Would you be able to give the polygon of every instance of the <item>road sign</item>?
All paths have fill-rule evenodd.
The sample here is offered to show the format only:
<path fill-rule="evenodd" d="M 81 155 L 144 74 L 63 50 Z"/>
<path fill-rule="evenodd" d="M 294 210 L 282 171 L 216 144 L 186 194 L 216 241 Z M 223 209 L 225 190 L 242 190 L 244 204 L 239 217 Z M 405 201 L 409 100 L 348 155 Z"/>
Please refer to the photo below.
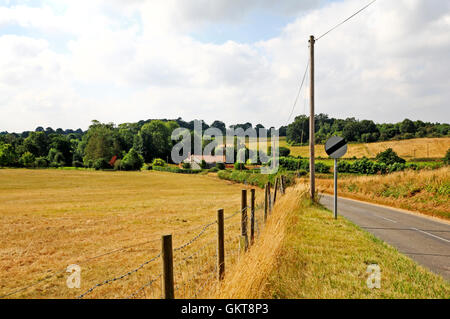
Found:
<path fill-rule="evenodd" d="M 338 172 L 337 165 L 337 159 L 341 157 L 346 154 L 347 150 L 347 145 L 346 141 L 342 138 L 337 136 L 333 136 L 326 142 L 325 146 L 325 150 L 328 155 L 332 158 L 334 158 L 334 216 L 337 220 L 337 176 Z"/>
<path fill-rule="evenodd" d="M 334 136 L 329 139 L 328 140 L 325 145 L 325 150 L 328 155 L 332 158 L 336 159 L 341 157 L 346 154 L 347 150 L 347 145 L 346 141 L 342 138 L 337 136 Z"/>

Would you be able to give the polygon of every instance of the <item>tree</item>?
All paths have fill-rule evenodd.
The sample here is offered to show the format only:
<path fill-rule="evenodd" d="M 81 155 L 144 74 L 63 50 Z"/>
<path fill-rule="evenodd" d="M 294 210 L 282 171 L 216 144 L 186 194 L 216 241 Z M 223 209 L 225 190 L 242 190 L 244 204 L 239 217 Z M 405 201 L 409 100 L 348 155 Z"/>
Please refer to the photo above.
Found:
<path fill-rule="evenodd" d="M 281 157 L 285 157 L 289 156 L 290 152 L 290 149 L 286 147 L 279 147 L 279 156 Z"/>
<path fill-rule="evenodd" d="M 25 152 L 29 152 L 38 157 L 45 156 L 47 155 L 49 148 L 49 141 L 48 137 L 44 132 L 40 131 L 41 132 L 30 132 L 29 136 L 23 141 L 23 144 Z"/>
<path fill-rule="evenodd" d="M 387 165 L 389 165 L 397 163 L 403 164 L 407 162 L 402 158 L 399 157 L 396 152 L 393 151 L 392 148 L 388 148 L 387 150 L 378 154 L 377 153 L 376 159 L 378 162 L 383 163 Z"/>
<path fill-rule="evenodd" d="M 81 146 L 85 145 L 83 161 L 87 167 L 89 163 L 93 163 L 99 159 L 105 159 L 108 163 L 114 155 L 118 156 L 122 154 L 119 139 L 117 132 L 114 128 L 114 124 L 103 124 L 93 120 L 93 124 L 89 128 L 87 132 L 83 137 L 84 143 L 81 143 Z"/>
<path fill-rule="evenodd" d="M 19 161 L 21 165 L 28 168 L 33 166 L 35 161 L 35 157 L 32 153 L 28 152 L 25 152 L 21 157 Z"/>
<path fill-rule="evenodd" d="M 66 136 L 62 135 L 51 135 L 50 141 L 50 147 L 54 149 L 58 152 L 62 154 L 62 158 L 63 158 L 62 162 L 67 165 L 69 165 L 72 163 L 73 159 L 72 143 L 71 142 Z"/>
<path fill-rule="evenodd" d="M 211 127 L 219 129 L 222 133 L 224 135 L 226 135 L 226 126 L 224 122 L 216 120 L 212 123 Z"/>
<path fill-rule="evenodd" d="M 408 119 L 405 119 L 400 125 L 400 131 L 402 134 L 409 133 L 415 133 L 415 126 L 414 122 Z"/>
<path fill-rule="evenodd" d="M 150 162 L 154 158 L 160 157 L 161 158 L 166 158 L 166 156 L 170 155 L 171 147 L 172 143 L 171 138 L 171 133 L 169 129 L 168 125 L 160 120 L 154 120 L 149 123 L 143 125 L 140 132 L 143 142 L 143 155 L 146 162 Z"/>
<path fill-rule="evenodd" d="M 133 148 L 130 149 L 130 150 L 124 157 L 121 161 L 121 169 L 126 170 L 140 170 L 143 164 L 144 164 L 144 160 L 142 156 Z"/>
<path fill-rule="evenodd" d="M 302 115 L 295 118 L 294 122 L 289 125 L 287 129 L 287 141 L 290 143 L 307 143 L 309 140 L 309 119 L 306 115 Z"/>
<path fill-rule="evenodd" d="M 15 163 L 17 158 L 13 148 L 12 145 L 8 144 L 4 144 L 0 143 L 0 166 L 13 166 Z"/>

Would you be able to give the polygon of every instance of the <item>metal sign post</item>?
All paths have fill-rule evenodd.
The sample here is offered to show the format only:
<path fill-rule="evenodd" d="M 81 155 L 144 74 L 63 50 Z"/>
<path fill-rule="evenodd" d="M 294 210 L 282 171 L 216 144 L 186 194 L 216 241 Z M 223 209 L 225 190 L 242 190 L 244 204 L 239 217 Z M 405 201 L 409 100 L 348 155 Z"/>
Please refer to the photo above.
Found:
<path fill-rule="evenodd" d="M 326 142 L 325 146 L 325 150 L 328 155 L 332 158 L 334 158 L 334 216 L 337 220 L 337 176 L 338 174 L 337 159 L 341 157 L 346 154 L 347 150 L 347 144 L 345 140 L 341 137 L 333 136 Z"/>

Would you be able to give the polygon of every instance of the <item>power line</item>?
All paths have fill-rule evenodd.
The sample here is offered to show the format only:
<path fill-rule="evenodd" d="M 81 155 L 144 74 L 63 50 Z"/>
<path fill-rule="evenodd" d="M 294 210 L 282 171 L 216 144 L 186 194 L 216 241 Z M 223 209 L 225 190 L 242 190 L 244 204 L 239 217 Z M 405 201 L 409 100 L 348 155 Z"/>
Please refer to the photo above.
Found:
<path fill-rule="evenodd" d="M 370 6 L 378 0 L 374 0 L 368 4 L 349 17 L 329 30 L 317 38 L 316 39 L 317 42 L 318 40 L 326 35 L 346 22 L 364 10 Z"/>
<path fill-rule="evenodd" d="M 305 72 L 302 79 L 299 89 L 290 114 L 286 125 L 288 125 L 291 118 L 293 114 L 295 107 L 297 103 L 302 89 L 304 84 L 308 69 L 309 69 L 309 59 L 308 61 L 305 70 Z"/>

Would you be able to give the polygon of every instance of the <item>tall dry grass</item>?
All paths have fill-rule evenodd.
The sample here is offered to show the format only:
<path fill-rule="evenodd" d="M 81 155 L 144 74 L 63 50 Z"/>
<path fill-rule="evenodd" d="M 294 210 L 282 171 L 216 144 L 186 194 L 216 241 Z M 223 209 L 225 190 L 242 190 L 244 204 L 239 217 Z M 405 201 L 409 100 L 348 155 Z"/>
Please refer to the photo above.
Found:
<path fill-rule="evenodd" d="M 247 253 L 240 257 L 239 261 L 229 269 L 224 281 L 216 295 L 212 296 L 214 298 L 234 298 L 238 299 L 253 298 L 261 298 L 264 294 L 267 283 L 267 279 L 274 266 L 281 247 L 286 235 L 286 229 L 289 222 L 289 212 L 295 211 L 300 205 L 303 196 L 307 191 L 302 185 L 292 188 L 288 188 L 285 196 L 279 198 L 272 213 L 268 219 L 265 227 L 258 241 L 251 247 Z"/>
<path fill-rule="evenodd" d="M 356 199 L 364 200 L 409 210 L 450 220 L 450 167 L 448 166 L 435 170 L 427 170 L 413 171 L 409 170 L 386 175 L 364 176 L 344 176 L 339 178 L 338 185 L 339 195 Z M 332 194 L 333 190 L 333 180 L 329 179 L 319 179 L 317 182 L 319 191 Z"/>
<path fill-rule="evenodd" d="M 342 217 L 334 220 L 332 213 L 309 201 L 307 191 L 301 184 L 287 192 L 286 196 L 279 201 L 259 240 L 228 272 L 219 292 L 209 296 L 215 298 L 277 298 L 286 299 L 311 298 L 315 299 L 326 298 L 450 298 L 450 285 L 441 277 L 430 272 L 396 250 Z M 368 278 L 367 267 L 372 264 L 380 265 L 381 272 L 381 289 L 369 289 L 366 283 Z"/>

